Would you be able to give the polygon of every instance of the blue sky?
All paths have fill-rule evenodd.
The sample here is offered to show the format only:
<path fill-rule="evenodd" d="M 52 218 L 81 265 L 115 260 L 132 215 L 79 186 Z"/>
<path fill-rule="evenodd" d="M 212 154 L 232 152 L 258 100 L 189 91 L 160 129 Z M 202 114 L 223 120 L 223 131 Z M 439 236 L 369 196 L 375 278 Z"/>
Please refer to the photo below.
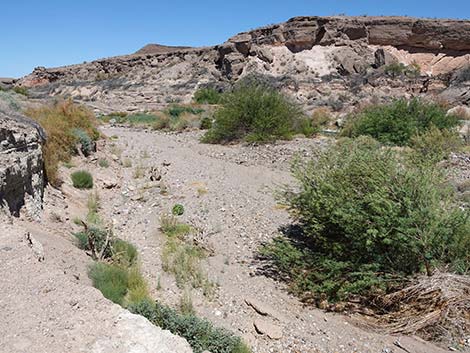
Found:
<path fill-rule="evenodd" d="M 36 66 L 52 67 L 82 62 L 104 57 L 131 53 L 148 43 L 197 46 L 220 44 L 236 33 L 269 24 L 281 22 L 298 15 L 331 15 L 343 13 L 349 15 L 403 15 L 423 17 L 470 18 L 470 0 L 390 0 L 386 1 L 374 0 L 290 0 L 231 0 L 186 1 L 178 0 L 165 1 L 139 0 L 128 1 L 116 0 L 33 0 L 1 0 L 0 13 L 2 32 L 0 36 L 0 77 L 19 77 L 28 73 Z"/>

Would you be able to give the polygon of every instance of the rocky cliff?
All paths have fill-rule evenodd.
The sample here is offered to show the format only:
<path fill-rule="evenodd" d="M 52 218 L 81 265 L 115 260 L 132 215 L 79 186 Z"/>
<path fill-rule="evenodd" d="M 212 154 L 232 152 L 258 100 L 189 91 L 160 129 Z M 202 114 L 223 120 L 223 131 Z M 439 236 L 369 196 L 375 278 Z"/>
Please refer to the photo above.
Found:
<path fill-rule="evenodd" d="M 25 206 L 26 214 L 30 217 L 37 218 L 42 207 L 42 200 L 45 182 L 43 168 L 42 144 L 45 138 L 44 132 L 40 126 L 10 109 L 1 99 L 0 102 L 0 207 L 5 209 L 10 213 L 16 216 L 20 216 L 20 210 Z"/>
<path fill-rule="evenodd" d="M 327 105 L 337 110 L 356 105 L 371 99 L 385 99 L 395 96 L 428 94 L 439 95 L 452 103 L 468 104 L 470 100 L 467 83 L 470 75 L 456 73 L 470 65 L 470 21 L 423 19 L 403 17 L 295 17 L 286 22 L 238 34 L 221 45 L 203 48 L 175 48 L 150 45 L 133 55 L 103 59 L 83 64 L 51 69 L 36 68 L 33 73 L 21 79 L 17 84 L 29 87 L 36 96 L 57 95 L 72 97 L 102 112 L 120 110 L 128 111 L 158 109 L 172 102 L 189 102 L 195 90 L 202 85 L 227 86 L 248 74 L 262 75 L 305 105 L 307 109 Z M 391 76 L 385 74 L 384 67 L 394 62 L 398 62 L 418 68 L 417 74 L 412 76 Z"/>

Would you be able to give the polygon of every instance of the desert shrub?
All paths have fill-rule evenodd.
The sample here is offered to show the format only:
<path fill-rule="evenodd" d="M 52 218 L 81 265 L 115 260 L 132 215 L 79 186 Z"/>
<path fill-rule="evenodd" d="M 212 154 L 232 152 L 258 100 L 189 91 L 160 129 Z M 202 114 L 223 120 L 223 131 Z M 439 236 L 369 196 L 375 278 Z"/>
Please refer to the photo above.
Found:
<path fill-rule="evenodd" d="M 153 123 L 152 127 L 156 130 L 169 129 L 170 127 L 170 118 L 166 115 L 160 115 L 158 119 Z"/>
<path fill-rule="evenodd" d="M 14 88 L 13 86 L 13 91 L 18 94 L 25 95 L 23 96 L 28 96 L 28 89 L 26 87 L 20 86 L 15 86 Z"/>
<path fill-rule="evenodd" d="M 184 206 L 180 204 L 175 204 L 172 209 L 172 214 L 176 216 L 180 216 L 184 214 Z"/>
<path fill-rule="evenodd" d="M 72 130 L 72 133 L 80 145 L 81 151 L 85 156 L 89 156 L 95 149 L 95 144 L 94 142 L 87 133 L 87 132 L 82 129 L 77 128 Z"/>
<path fill-rule="evenodd" d="M 293 134 L 308 130 L 309 123 L 298 106 L 273 88 L 256 82 L 248 81 L 235 86 L 233 90 L 224 94 L 221 100 L 221 106 L 214 114 L 215 119 L 211 129 L 207 131 L 201 141 L 209 143 L 226 143 L 236 140 L 245 140 L 251 142 L 266 142 L 278 139 L 290 139 Z"/>
<path fill-rule="evenodd" d="M 439 129 L 454 129 L 458 124 L 458 118 L 452 115 L 447 115 L 446 109 L 437 104 L 427 102 L 417 99 L 408 100 L 400 99 L 389 104 L 372 106 L 366 108 L 362 111 L 354 115 L 349 117 L 342 132 L 342 136 L 355 137 L 362 135 L 367 135 L 372 137 L 385 144 L 397 145 L 401 146 L 409 144 L 412 137 L 416 134 L 423 133 L 428 130 L 433 126 Z"/>
<path fill-rule="evenodd" d="M 250 353 L 249 348 L 244 344 L 240 338 L 235 336 L 227 330 L 214 327 L 208 320 L 199 318 L 191 314 L 187 315 L 183 315 L 172 309 L 159 303 L 153 303 L 147 300 L 133 305 L 128 308 L 133 312 L 146 317 L 147 319 L 163 329 L 167 330 L 186 339 L 195 353 L 201 353 L 204 351 L 209 351 L 215 353 Z"/>
<path fill-rule="evenodd" d="M 194 114 L 195 115 L 200 114 L 205 111 L 203 110 L 205 109 L 188 106 L 178 105 L 173 105 L 168 108 L 166 112 L 169 116 L 173 118 L 177 118 L 178 117 L 184 113 Z"/>
<path fill-rule="evenodd" d="M 410 145 L 417 153 L 417 156 L 424 162 L 437 162 L 448 157 L 451 152 L 457 151 L 462 147 L 463 143 L 462 139 L 456 131 L 451 131 L 446 129 L 440 130 L 433 125 L 430 129 L 422 133 L 415 135 L 411 138 Z"/>
<path fill-rule="evenodd" d="M 98 163 L 99 167 L 104 168 L 108 168 L 109 166 L 109 162 L 108 160 L 104 158 L 100 158 L 98 161 Z"/>
<path fill-rule="evenodd" d="M 74 187 L 80 189 L 91 189 L 93 186 L 93 178 L 92 176 L 89 172 L 82 170 L 72 173 L 71 176 L 72 182 Z"/>
<path fill-rule="evenodd" d="M 413 77 L 417 77 L 420 75 L 421 69 L 419 65 L 415 63 L 408 65 L 408 66 L 402 63 L 395 62 L 385 66 L 384 69 L 385 74 L 394 78 L 403 75 L 413 78 Z"/>
<path fill-rule="evenodd" d="M 143 125 L 154 124 L 159 118 L 157 115 L 148 113 L 135 113 L 137 114 L 128 115 L 128 116 L 124 118 L 126 122 L 132 125 Z"/>
<path fill-rule="evenodd" d="M 181 223 L 172 215 L 162 214 L 160 218 L 160 227 L 163 233 L 171 237 L 176 236 L 180 236 L 188 234 L 191 230 L 191 228 L 188 224 Z"/>
<path fill-rule="evenodd" d="M 325 108 L 316 108 L 312 113 L 311 117 L 312 123 L 312 125 L 318 127 L 318 128 L 323 127 L 329 124 L 332 120 L 331 114 L 329 109 Z"/>
<path fill-rule="evenodd" d="M 68 162 L 74 152 L 77 139 L 73 133 L 73 129 L 80 129 L 85 132 L 94 141 L 98 139 L 100 135 L 96 127 L 96 120 L 92 112 L 82 106 L 76 105 L 71 101 L 66 101 L 50 106 L 46 106 L 39 108 L 26 110 L 26 114 L 38 122 L 44 129 L 47 135 L 47 140 L 43 149 L 45 169 L 48 180 L 52 185 L 56 186 L 60 185 L 60 180 L 58 176 L 58 167 L 60 162 Z"/>
<path fill-rule="evenodd" d="M 213 88 L 199 88 L 194 94 L 194 101 L 199 104 L 218 104 L 220 101 L 221 97 L 221 93 L 215 89 Z"/>
<path fill-rule="evenodd" d="M 319 152 L 318 158 L 306 164 L 296 163 L 293 168 L 294 174 L 300 185 L 299 192 L 285 191 L 284 202 L 289 205 L 289 211 L 300 227 L 300 234 L 295 241 L 273 243 L 263 250 L 264 254 L 270 257 L 285 275 L 298 281 L 292 284 L 298 292 L 311 291 L 318 297 L 325 296 L 331 300 L 343 300 L 354 294 L 367 296 L 388 289 L 394 284 L 409 276 L 424 271 L 429 275 L 436 266 L 448 266 L 455 270 L 457 263 L 469 261 L 469 249 L 462 249 L 457 244 L 469 239 L 469 213 L 457 207 L 454 193 L 444 182 L 444 175 L 439 166 L 431 163 L 423 164 L 401 155 L 393 149 L 385 148 L 370 138 L 362 137 L 355 140 L 344 140 L 327 150 Z"/>
<path fill-rule="evenodd" d="M 212 118 L 208 116 L 206 116 L 202 118 L 200 122 L 200 129 L 203 130 L 207 130 L 211 128 L 212 126 Z"/>
<path fill-rule="evenodd" d="M 117 304 L 122 305 L 124 304 L 124 298 L 127 294 L 129 281 L 127 269 L 111 264 L 96 262 L 89 269 L 89 276 L 92 281 L 94 287 L 100 290 L 105 297 Z"/>
<path fill-rule="evenodd" d="M 113 262 L 122 265 L 120 266 L 130 267 L 136 264 L 138 257 L 138 253 L 136 248 L 133 244 L 118 238 L 114 238 L 111 243 L 111 249 Z"/>

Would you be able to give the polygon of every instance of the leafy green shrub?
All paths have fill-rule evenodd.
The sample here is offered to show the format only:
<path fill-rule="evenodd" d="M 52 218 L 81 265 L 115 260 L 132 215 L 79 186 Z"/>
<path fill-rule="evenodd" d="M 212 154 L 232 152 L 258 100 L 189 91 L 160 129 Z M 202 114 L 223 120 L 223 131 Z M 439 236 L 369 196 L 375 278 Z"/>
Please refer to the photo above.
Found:
<path fill-rule="evenodd" d="M 72 133 L 78 142 L 80 143 L 81 151 L 85 156 L 89 156 L 91 153 L 95 151 L 95 144 L 94 142 L 87 133 L 87 132 L 82 129 L 77 128 L 72 130 Z"/>
<path fill-rule="evenodd" d="M 430 129 L 422 133 L 416 135 L 411 138 L 410 145 L 417 153 L 419 158 L 424 162 L 429 162 L 434 163 L 448 157 L 451 152 L 457 151 L 462 147 L 463 143 L 462 139 L 456 131 L 445 130 L 440 130 L 433 126 Z"/>
<path fill-rule="evenodd" d="M 212 126 L 212 118 L 208 116 L 206 116 L 202 118 L 200 124 L 200 129 L 203 130 L 207 130 L 211 128 Z"/>
<path fill-rule="evenodd" d="M 240 338 L 235 336 L 227 330 L 214 327 L 208 320 L 201 319 L 191 314 L 187 315 L 183 315 L 172 309 L 159 303 L 153 303 L 147 300 L 130 306 L 128 310 L 145 317 L 156 325 L 186 339 L 195 353 L 201 353 L 206 350 L 215 353 L 250 353 L 249 348 L 244 344 Z"/>
<path fill-rule="evenodd" d="M 199 104 L 218 104 L 220 101 L 221 97 L 221 93 L 215 89 L 213 88 L 200 88 L 195 92 L 194 97 L 194 101 Z"/>
<path fill-rule="evenodd" d="M 438 165 L 415 163 L 415 159 L 401 156 L 397 151 L 382 147 L 375 141 L 365 136 L 354 140 L 345 140 L 325 151 L 319 152 L 318 158 L 306 164 L 298 163 L 294 164 L 294 175 L 300 184 L 300 192 L 286 191 L 284 200 L 301 230 L 301 234 L 296 241 L 286 243 L 280 242 L 272 244 L 265 249 L 264 254 L 269 256 L 285 275 L 297 281 L 293 285 L 297 291 L 311 291 L 318 297 L 325 296 L 332 300 L 343 300 L 353 294 L 368 295 L 389 289 L 391 285 L 404 278 L 423 271 L 430 274 L 434 267 L 447 265 L 454 269 L 469 261 L 470 249 L 462 249 L 457 245 L 469 241 L 469 213 L 457 207 L 452 189 L 445 185 L 442 171 Z"/>
<path fill-rule="evenodd" d="M 82 129 L 94 142 L 101 136 L 96 128 L 97 124 L 94 114 L 86 108 L 82 106 L 76 105 L 71 101 L 66 101 L 49 106 L 27 110 L 25 114 L 38 122 L 44 129 L 47 135 L 47 140 L 43 148 L 46 174 L 49 182 L 54 186 L 58 186 L 61 182 L 58 176 L 58 167 L 60 162 L 69 162 L 74 151 L 77 140 L 73 133 L 73 129 Z"/>
<path fill-rule="evenodd" d="M 458 124 L 458 117 L 451 115 L 447 115 L 446 109 L 439 105 L 434 103 L 430 103 L 417 99 L 408 100 L 400 99 L 386 105 L 378 105 L 370 107 L 355 115 L 350 116 L 342 132 L 342 136 L 355 137 L 362 135 L 367 135 L 372 137 L 385 144 L 400 145 L 398 146 L 408 145 L 411 139 L 415 134 L 422 133 L 428 130 L 433 126 L 439 129 L 454 129 Z"/>
<path fill-rule="evenodd" d="M 96 262 L 89 268 L 89 276 L 91 279 L 94 287 L 100 290 L 105 297 L 117 304 L 122 305 L 124 304 L 124 298 L 127 294 L 129 281 L 127 269 L 110 264 Z"/>
<path fill-rule="evenodd" d="M 221 100 L 221 107 L 216 111 L 214 116 L 215 120 L 211 128 L 203 137 L 202 141 L 209 143 L 227 143 L 231 141 L 243 139 L 250 142 L 266 142 L 278 139 L 290 139 L 293 134 L 304 131 L 308 131 L 308 123 L 299 107 L 274 89 L 258 83 L 247 81 L 236 86 L 232 92 L 225 93 Z"/>
<path fill-rule="evenodd" d="M 176 216 L 180 216 L 184 214 L 184 206 L 180 204 L 175 204 L 172 209 L 172 214 Z"/>
<path fill-rule="evenodd" d="M 89 172 L 82 170 L 72 173 L 71 176 L 72 182 L 74 187 L 80 189 L 91 189 L 93 186 L 93 178 L 92 176 Z"/>

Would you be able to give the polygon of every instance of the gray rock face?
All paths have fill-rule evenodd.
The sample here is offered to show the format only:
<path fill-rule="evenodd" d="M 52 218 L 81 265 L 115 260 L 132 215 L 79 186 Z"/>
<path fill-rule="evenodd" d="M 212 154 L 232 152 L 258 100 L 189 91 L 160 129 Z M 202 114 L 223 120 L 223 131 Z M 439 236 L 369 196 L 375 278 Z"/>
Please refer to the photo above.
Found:
<path fill-rule="evenodd" d="M 45 181 L 44 179 L 42 150 L 41 146 L 44 141 L 45 135 L 41 128 L 28 119 L 10 110 L 0 101 L 0 206 L 7 208 L 8 211 L 15 216 L 19 216 L 21 209 L 25 206 L 28 216 L 37 218 L 42 206 L 42 200 Z"/>

